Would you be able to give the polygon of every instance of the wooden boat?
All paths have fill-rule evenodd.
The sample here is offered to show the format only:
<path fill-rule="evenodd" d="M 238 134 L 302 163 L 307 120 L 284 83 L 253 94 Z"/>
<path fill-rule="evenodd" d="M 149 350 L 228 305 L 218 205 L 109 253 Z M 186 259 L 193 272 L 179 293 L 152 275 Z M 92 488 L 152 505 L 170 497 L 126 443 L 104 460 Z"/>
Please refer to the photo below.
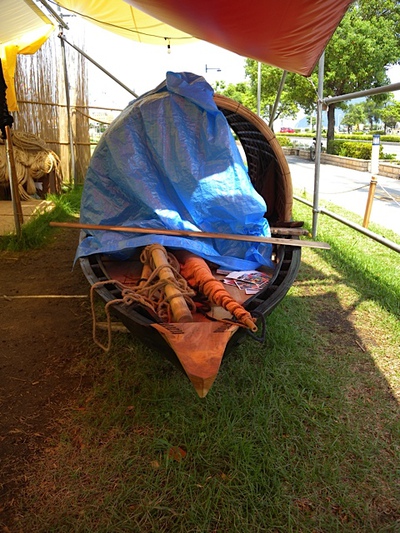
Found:
<path fill-rule="evenodd" d="M 232 314 L 215 303 L 208 302 L 209 309 L 207 314 L 203 309 L 192 311 L 188 322 L 184 312 L 178 318 L 163 322 L 149 309 L 141 305 L 125 305 L 123 298 L 124 288 L 135 288 L 143 281 L 143 265 L 140 261 L 138 256 L 129 261 L 119 261 L 98 253 L 80 258 L 80 265 L 87 279 L 109 309 L 110 313 L 121 321 L 134 337 L 157 350 L 183 369 L 193 384 L 199 396 L 204 397 L 210 389 L 217 375 L 224 355 L 233 350 L 248 337 L 249 329 L 232 319 Z M 214 101 L 225 116 L 240 145 L 247 163 L 249 176 L 255 188 L 265 200 L 268 206 L 268 221 L 271 227 L 272 236 L 278 238 L 273 250 L 273 268 L 261 268 L 269 281 L 257 293 L 249 295 L 232 285 L 222 285 L 230 294 L 253 318 L 254 330 L 258 328 L 257 334 L 250 332 L 252 337 L 263 340 L 263 322 L 285 296 L 295 279 L 299 269 L 301 257 L 301 246 L 296 245 L 298 235 L 305 234 L 300 223 L 292 222 L 292 204 L 293 198 L 290 172 L 282 150 L 271 129 L 256 115 L 248 109 L 225 96 L 214 95 Z M 210 265 L 212 277 L 222 280 L 223 276 L 216 274 L 216 270 Z"/>

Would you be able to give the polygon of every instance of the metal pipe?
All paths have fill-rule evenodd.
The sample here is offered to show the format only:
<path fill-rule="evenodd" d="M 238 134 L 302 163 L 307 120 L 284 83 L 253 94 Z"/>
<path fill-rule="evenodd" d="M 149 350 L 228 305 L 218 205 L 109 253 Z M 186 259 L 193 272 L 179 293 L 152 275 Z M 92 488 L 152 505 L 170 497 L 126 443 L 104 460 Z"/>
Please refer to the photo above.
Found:
<path fill-rule="evenodd" d="M 116 78 L 104 68 L 92 58 L 86 54 L 83 50 L 69 42 L 61 32 L 59 35 L 60 39 L 68 44 L 87 59 L 117 83 L 136 98 L 138 97 L 137 93 L 136 93 L 125 85 L 120 81 Z"/>
<path fill-rule="evenodd" d="M 317 234 L 318 215 L 319 193 L 320 169 L 321 147 L 322 125 L 322 106 L 324 74 L 324 61 L 325 53 L 323 53 L 319 61 L 318 80 L 318 98 L 317 105 L 316 128 L 315 164 L 314 183 L 313 209 L 312 232 L 313 239 L 315 239 Z"/>
<path fill-rule="evenodd" d="M 395 83 L 386 86 L 374 88 L 339 96 L 329 97 L 323 99 L 323 103 L 329 106 L 331 104 L 344 101 L 363 97 L 378 94 L 400 90 L 400 83 Z"/>
<path fill-rule="evenodd" d="M 281 94 L 283 90 L 285 84 L 286 78 L 288 72 L 285 69 L 282 74 L 281 80 L 275 100 L 273 109 L 271 113 L 269 124 L 269 128 L 273 129 L 273 123 L 275 119 L 275 114 L 280 100 Z"/>
<path fill-rule="evenodd" d="M 261 80 L 262 76 L 261 71 L 261 62 L 258 62 L 258 68 L 257 87 L 257 115 L 260 116 L 261 108 Z"/>
<path fill-rule="evenodd" d="M 59 35 L 61 42 L 63 64 L 65 88 L 67 109 L 67 116 L 69 137 L 70 155 L 70 182 L 74 182 L 73 183 L 75 187 L 77 183 L 77 179 L 75 169 L 75 161 L 74 146 L 72 125 L 71 116 L 70 96 L 69 91 L 69 86 L 67 66 L 65 45 L 62 36 L 62 32 Z"/>
<path fill-rule="evenodd" d="M 39 0 L 42 5 L 48 10 L 57 21 L 59 26 L 63 28 L 68 30 L 69 28 L 67 24 L 64 21 L 57 13 L 48 3 L 46 0 Z"/>
<path fill-rule="evenodd" d="M 400 254 L 400 245 L 363 227 L 344 218 L 330 211 L 323 208 L 319 208 L 319 213 L 324 214 L 344 224 L 387 247 L 390 248 Z M 313 204 L 306 200 L 297 196 L 293 196 L 294 199 L 312 208 L 313 208 Z"/>

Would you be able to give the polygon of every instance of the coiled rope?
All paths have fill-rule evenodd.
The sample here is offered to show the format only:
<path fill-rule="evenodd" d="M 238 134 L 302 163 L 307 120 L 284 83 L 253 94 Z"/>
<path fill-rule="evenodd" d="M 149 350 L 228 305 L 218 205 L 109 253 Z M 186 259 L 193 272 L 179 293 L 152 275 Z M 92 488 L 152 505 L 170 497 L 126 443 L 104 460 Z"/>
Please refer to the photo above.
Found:
<path fill-rule="evenodd" d="M 14 151 L 14 158 L 20 196 L 22 200 L 29 200 L 31 196 L 36 193 L 35 181 L 37 181 L 45 175 L 53 171 L 55 172 L 55 176 L 56 190 L 61 189 L 62 179 L 62 173 L 60 159 L 46 144 L 43 140 L 31 133 L 19 131 L 12 131 L 12 140 Z M 4 140 L 0 139 L 0 185 L 4 186 L 9 184 L 9 179 L 7 167 L 6 148 Z"/>
<path fill-rule="evenodd" d="M 180 295 L 184 298 L 191 312 L 195 312 L 196 308 L 193 298 L 197 293 L 190 288 L 187 282 L 179 272 L 179 263 L 174 255 L 166 252 L 165 248 L 157 244 L 145 247 L 141 254 L 140 259 L 143 264 L 150 267 L 151 273 L 147 279 L 140 279 L 137 285 L 129 287 L 117 280 L 111 280 L 99 281 L 91 286 L 90 295 L 93 330 L 92 328 L 94 342 L 106 352 L 110 351 L 112 340 L 111 318 L 110 307 L 120 304 L 128 306 L 139 306 L 148 309 L 151 315 L 158 317 L 159 321 L 164 323 L 172 321 L 171 304 L 172 297 L 168 297 L 165 292 L 165 288 L 167 284 L 174 284 L 179 291 Z M 95 290 L 110 284 L 115 285 L 121 292 L 121 298 L 117 298 L 107 302 L 104 308 L 106 316 L 108 340 L 107 345 L 103 345 L 97 338 L 97 322 L 94 301 Z M 168 265 L 156 267 L 152 257 L 152 251 L 158 248 L 163 250 L 168 259 Z M 160 279 L 160 273 L 165 267 L 173 272 L 174 277 L 167 280 Z"/>

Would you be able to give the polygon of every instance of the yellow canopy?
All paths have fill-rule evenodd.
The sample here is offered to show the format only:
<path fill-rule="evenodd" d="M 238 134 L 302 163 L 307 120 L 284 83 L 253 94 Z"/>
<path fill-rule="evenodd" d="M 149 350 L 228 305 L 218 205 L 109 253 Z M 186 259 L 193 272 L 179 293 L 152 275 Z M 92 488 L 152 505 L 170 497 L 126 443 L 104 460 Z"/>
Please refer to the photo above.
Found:
<path fill-rule="evenodd" d="M 1 0 L 0 37 L 0 57 L 2 65 L 4 77 L 7 87 L 6 97 L 9 111 L 14 111 L 18 109 L 16 98 L 14 83 L 14 78 L 17 54 L 34 54 L 46 40 L 55 28 L 51 22 L 37 7 L 31 0 Z"/>
<path fill-rule="evenodd" d="M 193 37 L 133 7 L 122 0 L 55 0 L 56 3 L 72 12 L 81 16 L 86 20 L 95 24 L 102 28 L 137 41 L 142 43 L 151 44 L 164 44 L 173 41 L 174 45 L 180 43 L 188 43 L 196 41 Z"/>

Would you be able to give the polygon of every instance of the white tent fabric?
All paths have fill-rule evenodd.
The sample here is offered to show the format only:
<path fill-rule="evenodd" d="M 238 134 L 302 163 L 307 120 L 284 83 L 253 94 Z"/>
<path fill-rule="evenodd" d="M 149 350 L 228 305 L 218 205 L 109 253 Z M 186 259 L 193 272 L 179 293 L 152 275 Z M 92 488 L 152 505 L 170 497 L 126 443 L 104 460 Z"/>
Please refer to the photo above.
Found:
<path fill-rule="evenodd" d="M 7 87 L 7 101 L 9 110 L 13 111 L 18 109 L 16 99 L 14 85 L 14 75 L 15 71 L 17 54 L 30 54 L 35 53 L 46 40 L 55 28 L 53 24 L 47 16 L 30 0 L 1 0 L 0 33 L 0 56 L 4 77 Z"/>

